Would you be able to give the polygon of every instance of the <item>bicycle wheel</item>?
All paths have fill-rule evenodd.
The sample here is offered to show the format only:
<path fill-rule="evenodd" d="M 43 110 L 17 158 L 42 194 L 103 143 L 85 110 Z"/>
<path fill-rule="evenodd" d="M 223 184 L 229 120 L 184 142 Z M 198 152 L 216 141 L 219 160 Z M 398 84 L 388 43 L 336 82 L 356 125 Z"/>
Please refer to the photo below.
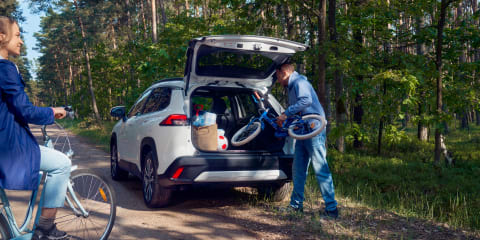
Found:
<path fill-rule="evenodd" d="M 309 114 L 308 115 L 304 115 L 301 119 L 293 121 L 291 125 L 288 128 L 288 134 L 293 138 L 299 140 L 303 140 L 311 138 L 317 135 L 322 132 L 326 125 L 326 121 L 322 116 L 315 114 Z M 319 123 L 316 121 L 320 121 L 321 125 L 320 127 L 316 126 Z"/>
<path fill-rule="evenodd" d="M 113 227 L 116 215 L 116 198 L 114 190 L 104 179 L 96 174 L 84 169 L 72 172 L 70 180 L 72 185 L 73 193 L 67 190 L 67 197 L 65 207 L 58 209 L 56 221 L 57 226 L 63 231 L 66 231 L 71 237 L 71 239 L 81 239 L 90 240 L 107 239 Z M 83 215 L 80 211 L 81 207 L 86 210 L 87 215 Z M 78 203 L 74 201 L 73 194 L 77 197 Z"/>
<path fill-rule="evenodd" d="M 261 128 L 261 124 L 259 121 L 255 121 L 247 125 L 238 130 L 234 135 L 231 140 L 231 144 L 234 146 L 240 146 L 245 144 L 249 142 L 255 138 L 260 132 Z"/>
<path fill-rule="evenodd" d="M 11 239 L 12 237 L 8 223 L 8 222 L 4 215 L 2 214 L 0 214 L 0 239 L 5 240 Z"/>

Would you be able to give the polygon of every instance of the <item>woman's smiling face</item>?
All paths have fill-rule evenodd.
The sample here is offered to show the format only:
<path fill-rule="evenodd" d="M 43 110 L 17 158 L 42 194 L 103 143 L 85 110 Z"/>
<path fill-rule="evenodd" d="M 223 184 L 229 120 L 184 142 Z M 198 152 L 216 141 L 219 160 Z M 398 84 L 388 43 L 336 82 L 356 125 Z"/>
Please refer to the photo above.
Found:
<path fill-rule="evenodd" d="M 11 25 L 11 32 L 10 41 L 0 50 L 0 54 L 5 58 L 8 58 L 8 56 L 16 56 L 20 55 L 21 48 L 24 43 L 23 42 L 21 38 L 21 36 L 18 24 L 15 23 Z M 4 34 L 0 34 L 3 38 L 7 38 L 10 37 Z"/>

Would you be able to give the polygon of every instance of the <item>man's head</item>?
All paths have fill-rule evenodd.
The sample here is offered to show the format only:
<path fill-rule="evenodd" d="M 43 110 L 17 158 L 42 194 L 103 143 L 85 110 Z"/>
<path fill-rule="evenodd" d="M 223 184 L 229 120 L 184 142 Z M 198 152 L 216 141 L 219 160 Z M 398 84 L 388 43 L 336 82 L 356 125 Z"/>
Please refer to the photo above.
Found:
<path fill-rule="evenodd" d="M 295 71 L 295 69 L 292 63 L 288 62 L 286 62 L 279 66 L 276 71 L 277 81 L 283 86 L 288 86 L 288 83 L 290 75 Z"/>

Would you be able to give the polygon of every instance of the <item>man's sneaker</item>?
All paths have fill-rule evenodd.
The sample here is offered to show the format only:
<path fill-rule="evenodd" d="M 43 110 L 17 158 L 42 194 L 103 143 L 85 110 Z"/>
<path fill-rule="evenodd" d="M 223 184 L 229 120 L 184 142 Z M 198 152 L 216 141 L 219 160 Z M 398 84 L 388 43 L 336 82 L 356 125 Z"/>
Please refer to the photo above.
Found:
<path fill-rule="evenodd" d="M 53 224 L 53 225 L 50 229 L 46 230 L 39 227 L 35 230 L 32 240 L 63 240 L 68 239 L 68 236 L 66 232 L 61 231 L 56 228 L 56 224 Z"/>
<path fill-rule="evenodd" d="M 303 207 L 295 207 L 291 205 L 289 205 L 286 207 L 279 208 L 279 211 L 285 213 L 303 213 Z"/>
<path fill-rule="evenodd" d="M 337 219 L 339 214 L 338 212 L 338 208 L 333 209 L 335 210 L 326 210 L 321 213 L 321 215 L 336 219 Z"/>

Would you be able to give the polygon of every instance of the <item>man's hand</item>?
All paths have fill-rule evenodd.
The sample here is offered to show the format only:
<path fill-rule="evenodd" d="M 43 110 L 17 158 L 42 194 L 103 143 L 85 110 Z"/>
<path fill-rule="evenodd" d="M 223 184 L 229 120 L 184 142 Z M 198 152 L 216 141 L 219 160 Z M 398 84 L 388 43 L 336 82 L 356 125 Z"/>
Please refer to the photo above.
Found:
<path fill-rule="evenodd" d="M 276 118 L 278 120 L 276 121 L 277 125 L 281 127 L 283 124 L 283 123 L 287 118 L 288 117 L 284 114 L 286 113 L 282 113 L 281 115 Z"/>
<path fill-rule="evenodd" d="M 55 119 L 61 119 L 65 117 L 66 116 L 66 112 L 64 108 L 62 107 L 58 107 L 52 108 L 54 107 L 50 108 L 53 110 Z"/>

